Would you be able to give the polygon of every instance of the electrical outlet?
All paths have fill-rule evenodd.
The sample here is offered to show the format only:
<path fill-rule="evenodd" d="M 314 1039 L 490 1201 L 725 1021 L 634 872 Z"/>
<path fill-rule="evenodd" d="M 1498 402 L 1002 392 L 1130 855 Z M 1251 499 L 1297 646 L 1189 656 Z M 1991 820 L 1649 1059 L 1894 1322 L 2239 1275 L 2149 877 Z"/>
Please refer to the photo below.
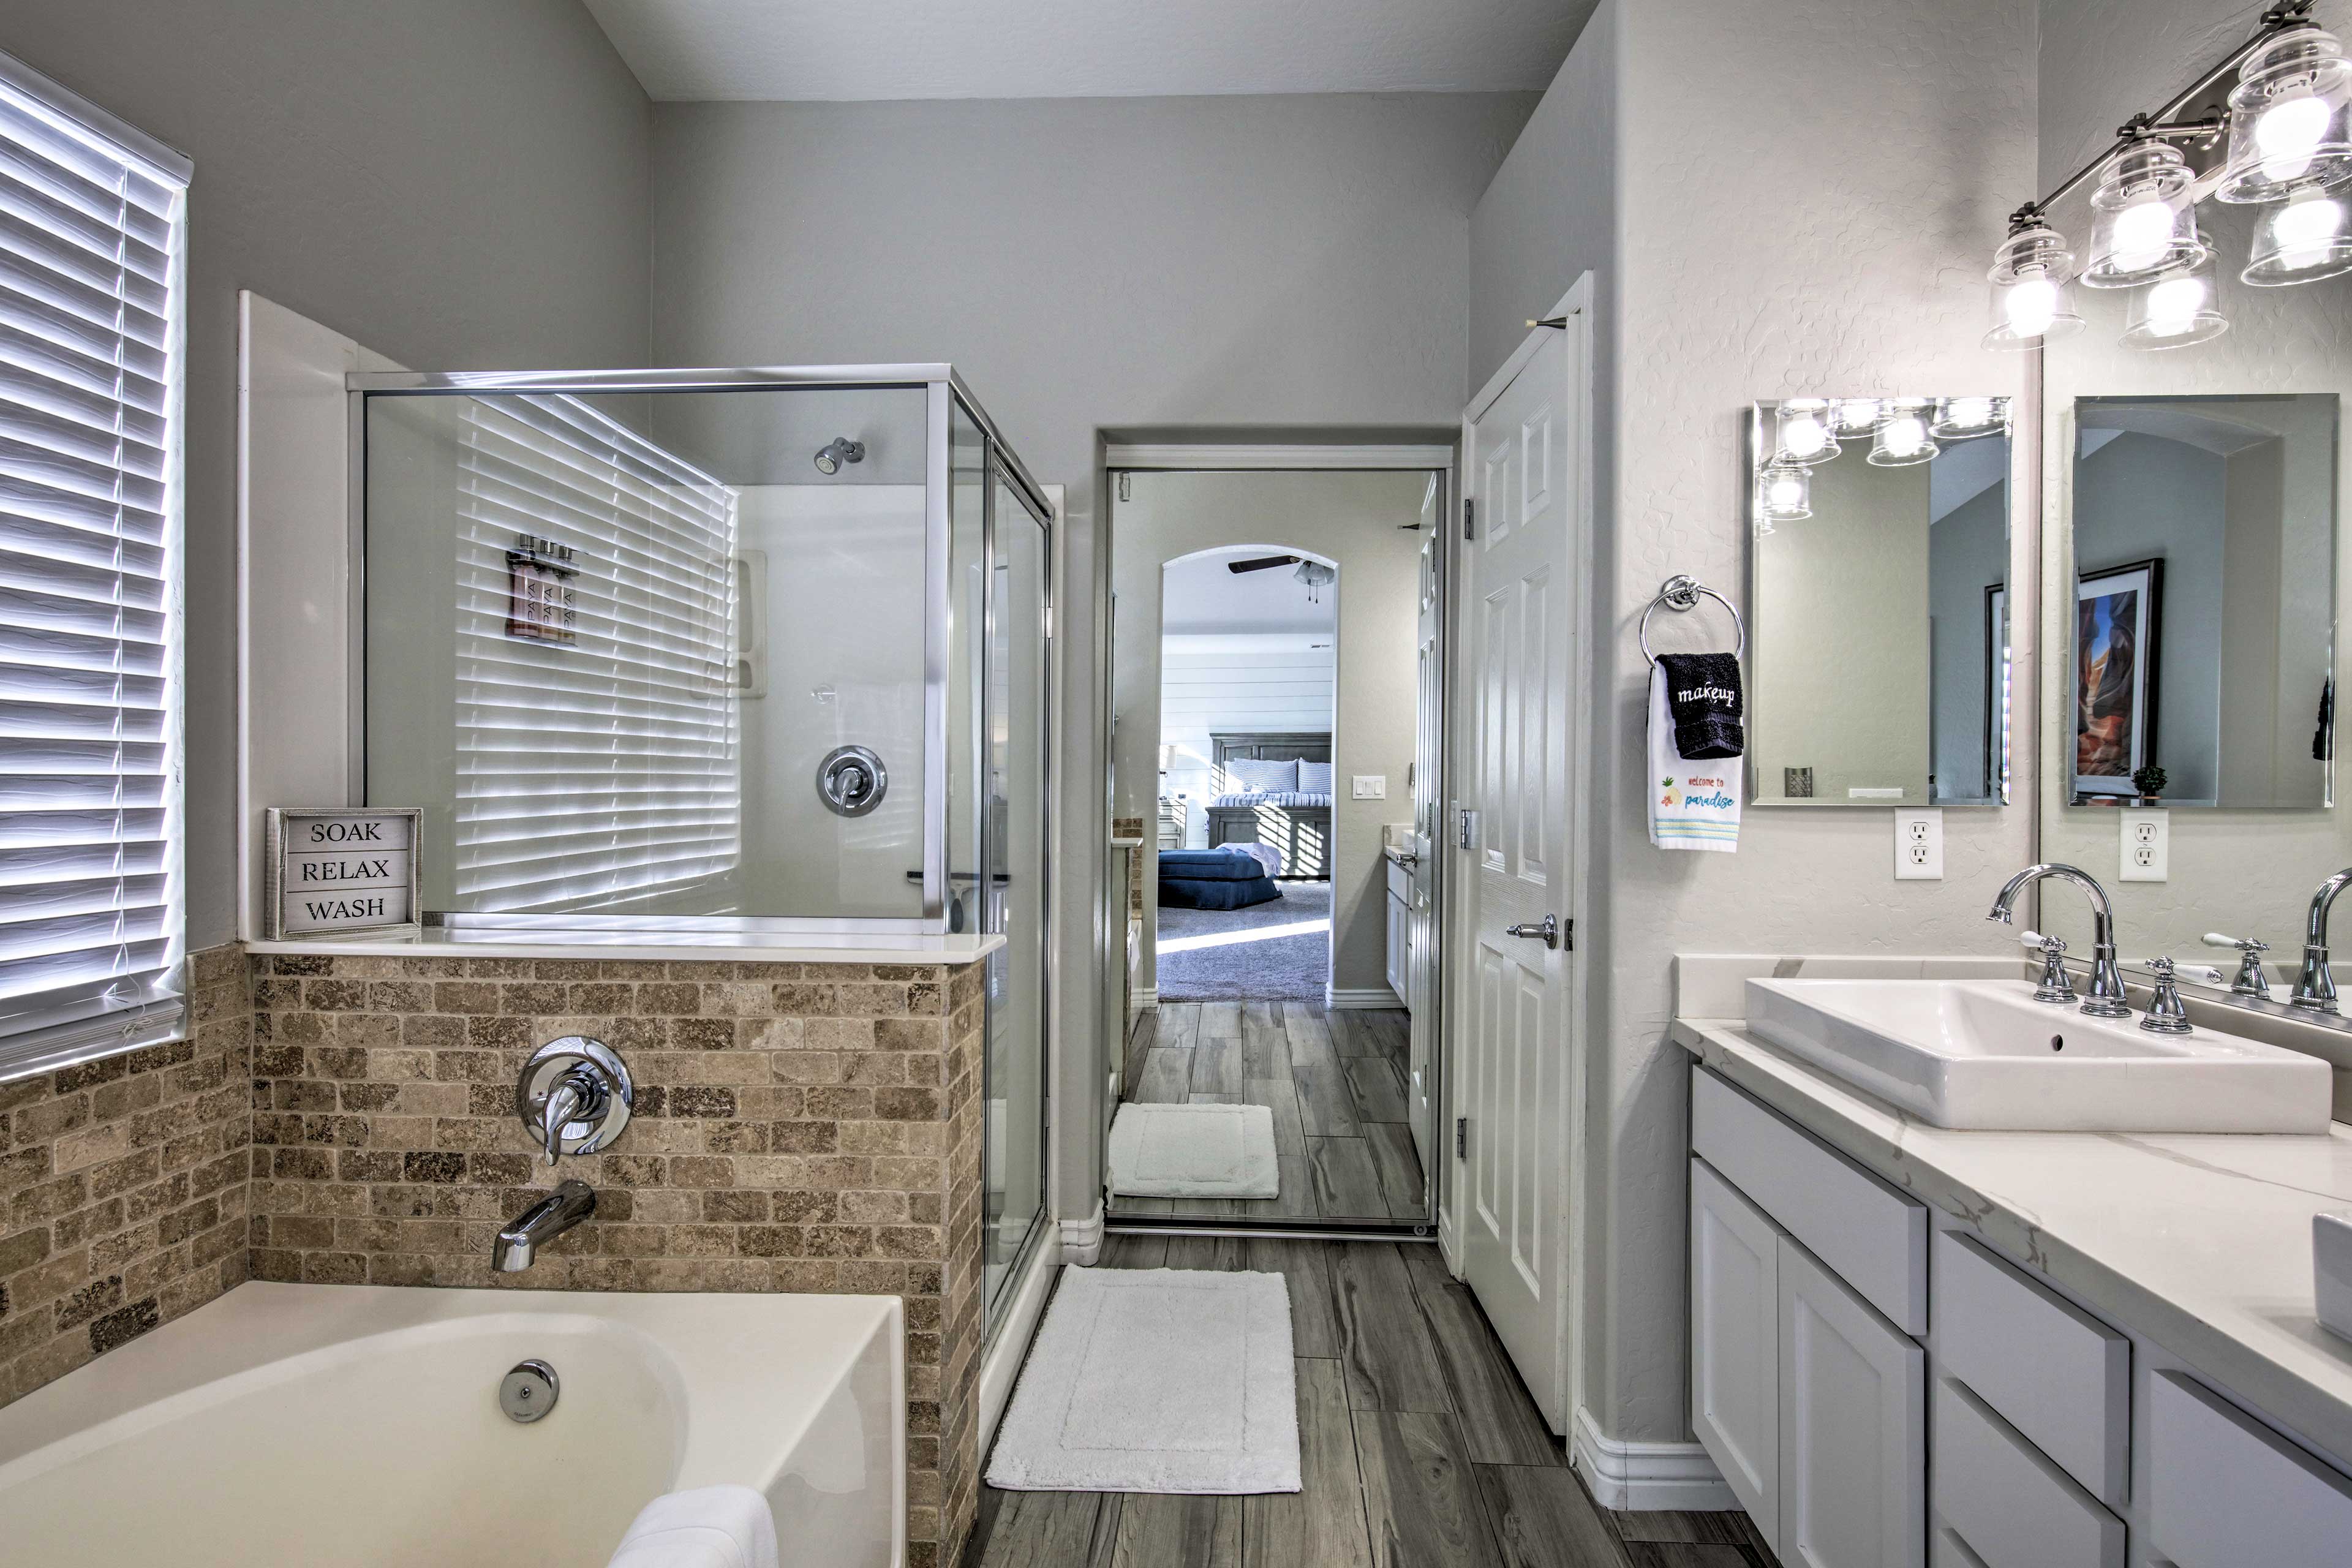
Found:
<path fill-rule="evenodd" d="M 1384 775 L 1354 775 L 1352 779 L 1352 797 L 1359 800 L 1375 800 L 1386 798 L 1386 779 Z"/>
<path fill-rule="evenodd" d="M 1903 809 L 1894 813 L 1895 854 L 1895 879 L 1942 880 L 1944 873 L 1942 812 L 1932 809 Z"/>
<path fill-rule="evenodd" d="M 2168 877 L 2168 813 L 2159 810 L 2120 810 L 2122 841 L 2120 879 L 2128 882 L 2165 882 Z"/>

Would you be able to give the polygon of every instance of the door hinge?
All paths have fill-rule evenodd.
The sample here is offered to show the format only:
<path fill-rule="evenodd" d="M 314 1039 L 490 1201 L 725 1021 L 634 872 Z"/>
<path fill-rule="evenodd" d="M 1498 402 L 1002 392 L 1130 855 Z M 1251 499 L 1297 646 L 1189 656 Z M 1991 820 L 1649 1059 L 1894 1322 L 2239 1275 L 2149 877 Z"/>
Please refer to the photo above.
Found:
<path fill-rule="evenodd" d="M 1573 922 L 1572 919 L 1562 923 L 1560 942 L 1561 950 L 1570 952 L 1575 951 Z"/>
<path fill-rule="evenodd" d="M 1455 1154 L 1457 1159 L 1466 1159 L 1467 1138 L 1469 1122 L 1468 1117 L 1456 1117 L 1454 1130 Z"/>
<path fill-rule="evenodd" d="M 1465 542 L 1475 540 L 1475 500 L 1465 497 L 1464 503 L 1464 538 Z"/>
<path fill-rule="evenodd" d="M 1122 502 L 1131 501 L 1131 472 L 1122 471 L 1117 475 L 1117 499 Z"/>
<path fill-rule="evenodd" d="M 1050 643 L 1054 635 L 1054 610 L 1051 605 L 1041 607 L 1041 632 L 1045 640 Z"/>

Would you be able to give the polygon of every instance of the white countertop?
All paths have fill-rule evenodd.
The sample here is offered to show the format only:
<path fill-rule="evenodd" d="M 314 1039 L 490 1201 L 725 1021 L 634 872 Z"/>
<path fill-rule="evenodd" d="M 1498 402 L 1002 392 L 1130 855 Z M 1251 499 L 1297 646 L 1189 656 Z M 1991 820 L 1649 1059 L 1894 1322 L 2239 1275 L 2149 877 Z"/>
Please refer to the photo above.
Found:
<path fill-rule="evenodd" d="M 1970 1223 L 1990 1245 L 2052 1278 L 2114 1322 L 2158 1342 L 2206 1376 L 2339 1458 L 2352 1459 L 2352 1342 L 2321 1328 L 2315 1316 L 2313 1215 L 2352 1209 L 2352 1125 L 2318 1136 L 2174 1135 L 1962 1131 L 1927 1126 L 1791 1058 L 1748 1031 L 1742 1018 L 1676 1018 L 1671 1037 L 1708 1067 L 1917 1198 Z"/>
<path fill-rule="evenodd" d="M 1005 945 L 1004 934 L 827 937 L 648 931 L 562 932 L 560 940 L 526 941 L 481 931 L 463 933 L 433 927 L 415 941 L 249 941 L 244 945 L 250 953 L 367 957 L 515 957 L 545 959 L 863 964 L 968 964 Z"/>

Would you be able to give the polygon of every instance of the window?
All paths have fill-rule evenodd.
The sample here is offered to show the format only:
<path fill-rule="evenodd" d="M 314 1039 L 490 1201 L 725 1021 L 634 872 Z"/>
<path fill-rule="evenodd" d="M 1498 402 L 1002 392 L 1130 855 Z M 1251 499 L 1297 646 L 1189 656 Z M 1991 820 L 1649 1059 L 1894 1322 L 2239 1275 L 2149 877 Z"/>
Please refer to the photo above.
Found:
<path fill-rule="evenodd" d="M 181 726 L 181 443 L 187 161 L 5 56 L 0 56 L 0 1081 L 177 1037 L 184 1025 L 184 961 Z"/>

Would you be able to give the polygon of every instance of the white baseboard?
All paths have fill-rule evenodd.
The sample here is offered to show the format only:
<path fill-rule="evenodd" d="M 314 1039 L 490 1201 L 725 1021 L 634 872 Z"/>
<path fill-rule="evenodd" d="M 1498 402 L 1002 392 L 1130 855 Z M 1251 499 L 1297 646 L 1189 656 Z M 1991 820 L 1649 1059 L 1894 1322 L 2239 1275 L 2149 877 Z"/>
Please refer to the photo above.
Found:
<path fill-rule="evenodd" d="M 1042 1239 L 1015 1289 L 1003 1321 L 984 1350 L 979 1381 L 980 1454 L 987 1453 L 1040 1321 L 1063 1258 L 1060 1231 L 1053 1229 Z"/>
<path fill-rule="evenodd" d="M 1090 1267 L 1097 1261 L 1104 1243 L 1106 1227 L 1106 1207 L 1099 1201 L 1093 1213 L 1085 1219 L 1064 1219 L 1059 1222 L 1062 1261 L 1069 1265 Z"/>
<path fill-rule="evenodd" d="M 1597 1504 L 1614 1511 L 1721 1511 L 1736 1510 L 1740 1506 L 1709 1455 L 1696 1442 L 1635 1442 L 1612 1438 L 1601 1432 L 1588 1408 L 1580 1407 L 1576 1412 L 1570 1446 L 1571 1464 L 1582 1474 Z"/>
<path fill-rule="evenodd" d="M 1132 992 L 1132 1005 L 1139 1010 L 1155 1009 L 1158 1005 L 1158 994 L 1156 987 L 1139 987 Z"/>
<path fill-rule="evenodd" d="M 1370 988 L 1341 988 L 1326 986 L 1326 1009 L 1337 1010 L 1356 1009 L 1401 1009 L 1403 1005 L 1393 990 L 1385 985 Z"/>

